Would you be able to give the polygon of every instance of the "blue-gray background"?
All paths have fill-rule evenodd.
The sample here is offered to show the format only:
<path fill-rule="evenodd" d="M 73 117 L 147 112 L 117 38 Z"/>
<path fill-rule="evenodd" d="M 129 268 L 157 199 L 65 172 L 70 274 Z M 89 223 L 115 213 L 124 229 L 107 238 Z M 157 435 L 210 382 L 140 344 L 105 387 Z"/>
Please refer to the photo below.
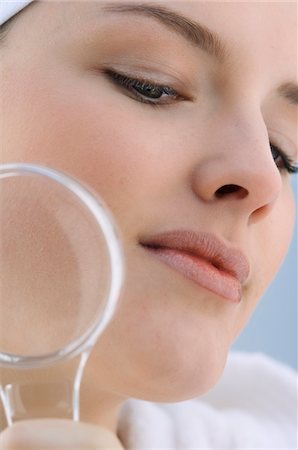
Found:
<path fill-rule="evenodd" d="M 298 315 L 297 311 L 298 295 L 298 289 L 297 238 L 297 220 L 293 240 L 287 256 L 279 273 L 266 292 L 260 302 L 248 324 L 234 344 L 233 349 L 238 350 L 256 352 L 263 352 L 296 369 L 297 371 L 297 342 L 298 336 L 297 329 Z M 297 205 L 297 187 L 298 183 L 296 175 L 293 185 Z"/>

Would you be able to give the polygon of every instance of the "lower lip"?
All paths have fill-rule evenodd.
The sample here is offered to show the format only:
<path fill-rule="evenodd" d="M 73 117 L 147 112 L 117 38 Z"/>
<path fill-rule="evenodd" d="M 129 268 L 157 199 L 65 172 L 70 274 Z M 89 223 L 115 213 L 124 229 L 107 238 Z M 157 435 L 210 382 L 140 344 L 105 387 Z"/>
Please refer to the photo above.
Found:
<path fill-rule="evenodd" d="M 145 247 L 149 252 L 159 259 L 202 287 L 225 299 L 235 303 L 239 303 L 242 295 L 242 290 L 240 282 L 230 274 L 218 269 L 209 262 L 196 256 L 191 255 L 187 253 L 173 249 L 167 248 L 156 248 Z"/>

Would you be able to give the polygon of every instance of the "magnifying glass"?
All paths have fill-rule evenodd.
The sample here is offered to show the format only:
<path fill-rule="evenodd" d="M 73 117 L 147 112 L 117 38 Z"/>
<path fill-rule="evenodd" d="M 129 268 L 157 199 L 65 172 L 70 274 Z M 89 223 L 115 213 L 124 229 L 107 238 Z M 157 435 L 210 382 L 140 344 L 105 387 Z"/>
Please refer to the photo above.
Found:
<path fill-rule="evenodd" d="M 123 259 L 119 236 L 110 212 L 97 194 L 73 178 L 61 172 L 35 164 L 14 163 L 0 165 L 0 394 L 8 425 L 19 420 L 42 417 L 57 417 L 79 419 L 79 392 L 83 371 L 91 349 L 113 317 L 117 304 L 123 279 Z"/>

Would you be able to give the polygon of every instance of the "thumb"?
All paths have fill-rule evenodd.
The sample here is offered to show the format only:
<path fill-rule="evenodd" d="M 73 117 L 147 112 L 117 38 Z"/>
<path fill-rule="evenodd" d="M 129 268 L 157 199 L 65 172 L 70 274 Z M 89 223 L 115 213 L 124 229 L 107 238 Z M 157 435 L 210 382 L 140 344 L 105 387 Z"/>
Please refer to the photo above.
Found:
<path fill-rule="evenodd" d="M 60 449 L 83 450 L 124 450 L 124 449 L 117 437 L 111 431 L 99 426 L 80 422 L 74 422 L 70 420 L 46 419 L 40 419 L 36 420 L 16 422 L 12 427 L 7 428 L 0 436 L 0 446 L 1 450 L 56 450 Z"/>

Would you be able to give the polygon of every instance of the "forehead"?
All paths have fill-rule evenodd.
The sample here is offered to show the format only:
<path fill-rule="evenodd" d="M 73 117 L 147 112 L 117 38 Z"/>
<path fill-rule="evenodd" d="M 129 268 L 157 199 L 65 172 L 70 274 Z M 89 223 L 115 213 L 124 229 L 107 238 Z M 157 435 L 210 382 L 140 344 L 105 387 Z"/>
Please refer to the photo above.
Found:
<path fill-rule="evenodd" d="M 51 19 L 49 15 L 45 14 L 45 7 L 50 11 L 52 17 L 56 10 L 57 15 L 55 20 L 59 20 L 59 15 L 62 22 L 69 24 L 71 20 L 80 18 L 85 19 L 100 15 L 105 6 L 114 5 L 122 6 L 127 5 L 138 5 L 162 6 L 183 13 L 193 20 L 204 20 L 228 35 L 234 30 L 244 36 L 247 32 L 249 33 L 259 31 L 263 32 L 276 25 L 281 26 L 289 32 L 296 33 L 297 29 L 297 18 L 298 6 L 296 2 L 276 1 L 271 2 L 257 1 L 242 1 L 232 2 L 223 0 L 219 2 L 208 0 L 201 1 L 184 0 L 180 1 L 162 0 L 145 1 L 135 0 L 98 0 L 94 1 L 86 0 L 60 2 L 56 0 L 34 1 L 34 9 L 42 8 L 44 20 Z M 276 28 L 276 39 L 284 41 L 285 35 L 281 36 Z"/>
<path fill-rule="evenodd" d="M 41 22 L 47 22 L 54 27 L 61 26 L 67 32 L 74 30 L 76 25 L 86 26 L 97 20 L 99 22 L 110 19 L 110 14 L 105 14 L 104 7 L 111 5 L 146 5 L 166 7 L 184 15 L 194 21 L 202 22 L 212 29 L 218 32 L 229 45 L 235 48 L 239 45 L 245 45 L 253 54 L 262 49 L 265 44 L 267 52 L 273 51 L 280 47 L 288 48 L 289 56 L 294 56 L 297 48 L 297 2 L 265 2 L 261 1 L 237 2 L 222 1 L 216 2 L 208 0 L 203 2 L 191 1 L 169 1 L 157 0 L 148 2 L 133 0 L 111 0 L 107 1 L 101 0 L 94 1 L 84 0 L 77 2 L 58 2 L 54 0 L 49 0 L 45 2 L 37 2 L 33 9 L 39 9 Z M 127 12 L 126 17 L 134 15 L 136 19 L 136 14 L 132 12 Z M 49 13 L 45 12 L 47 8 Z"/>
<path fill-rule="evenodd" d="M 282 82 L 289 78 L 296 78 L 297 66 L 297 4 L 293 2 L 275 2 L 251 1 L 247 2 L 207 1 L 202 2 L 192 1 L 167 1 L 157 0 L 148 2 L 135 0 L 103 1 L 58 2 L 54 0 L 36 2 L 30 13 L 32 17 L 30 26 L 32 30 L 32 18 L 34 25 L 33 29 L 38 28 L 42 36 L 53 39 L 61 40 L 65 37 L 77 39 L 80 34 L 86 34 L 95 30 L 100 31 L 107 24 L 111 23 L 116 25 L 121 22 L 129 28 L 135 23 L 141 21 L 155 21 L 152 30 L 158 25 L 156 18 L 129 11 L 121 14 L 105 10 L 106 5 L 147 5 L 160 6 L 181 14 L 192 21 L 201 23 L 217 33 L 224 45 L 229 63 L 235 70 L 252 72 L 258 75 L 267 70 L 277 74 L 276 82 Z M 141 26 L 137 31 L 140 35 L 146 27 Z"/>
<path fill-rule="evenodd" d="M 203 2 L 193 2 L 184 1 L 180 2 L 165 2 L 194 20 L 205 23 L 212 30 L 217 32 L 224 43 L 231 61 L 238 65 L 242 62 L 248 64 L 253 63 L 260 67 L 273 62 L 277 68 L 277 58 L 282 59 L 282 66 L 286 65 L 288 70 L 292 70 L 295 76 L 297 68 L 297 4 L 293 2 L 265 2 L 261 1 L 237 2 L 215 2 L 211 1 Z"/>

